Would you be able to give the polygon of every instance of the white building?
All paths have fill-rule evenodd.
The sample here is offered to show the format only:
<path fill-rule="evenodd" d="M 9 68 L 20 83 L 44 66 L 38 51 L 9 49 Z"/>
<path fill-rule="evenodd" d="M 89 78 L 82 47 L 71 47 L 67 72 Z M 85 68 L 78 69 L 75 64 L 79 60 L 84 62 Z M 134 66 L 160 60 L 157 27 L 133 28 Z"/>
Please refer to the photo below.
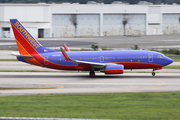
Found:
<path fill-rule="evenodd" d="M 11 30 L 9 19 L 16 18 L 23 23 L 26 28 L 32 33 L 34 37 L 63 37 L 86 36 L 118 36 L 125 35 L 152 35 L 175 34 L 180 34 L 180 5 L 137 5 L 115 4 L 81 4 L 75 3 L 77 4 L 0 4 L 0 37 L 13 37 L 12 28 Z"/>

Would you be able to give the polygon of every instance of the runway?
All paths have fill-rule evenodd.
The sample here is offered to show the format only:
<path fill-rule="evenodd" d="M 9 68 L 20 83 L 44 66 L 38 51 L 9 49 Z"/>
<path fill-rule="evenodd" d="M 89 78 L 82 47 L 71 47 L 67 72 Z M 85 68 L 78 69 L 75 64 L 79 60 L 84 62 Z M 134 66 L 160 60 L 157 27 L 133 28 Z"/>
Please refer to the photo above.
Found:
<path fill-rule="evenodd" d="M 180 91 L 180 74 L 174 73 L 157 73 L 157 75 L 153 77 L 150 73 L 125 73 L 121 75 L 105 75 L 102 73 L 97 73 L 95 78 L 90 78 L 87 73 L 68 73 L 36 72 L 0 72 L 0 87 L 29 88 L 50 88 L 48 89 L 36 89 L 14 90 L 0 90 L 0 95 L 17 95 L 40 94 L 54 94 L 77 93 L 103 93 L 126 92 L 157 92 L 176 91 Z"/>
<path fill-rule="evenodd" d="M 150 72 L 153 70 L 136 70 L 137 73 L 130 73 L 125 73 L 121 75 L 105 75 L 102 73 L 96 73 L 96 78 L 91 78 L 87 75 L 90 73 L 70 73 L 54 72 L 58 70 L 48 69 L 30 65 L 25 63 L 14 61 L 0 61 L 0 87 L 19 88 L 39 88 L 41 89 L 9 90 L 0 90 L 0 95 L 16 95 L 39 94 L 53 94 L 76 93 L 94 93 L 127 92 L 153 92 L 176 91 L 180 91 L 180 69 L 163 69 L 158 72 L 155 77 L 152 77 L 151 73 L 138 73 L 139 72 Z M 129 49 L 135 45 L 138 45 L 140 49 L 153 49 L 151 48 L 160 49 L 165 49 L 174 48 L 179 49 L 180 39 L 179 41 L 180 35 L 164 35 L 160 36 L 126 36 L 104 37 L 89 37 L 83 38 L 79 37 L 75 38 L 48 38 L 38 39 L 40 43 L 46 47 L 54 47 L 59 49 L 60 45 L 62 48 L 62 43 L 66 43 L 69 48 L 91 48 L 91 44 L 96 44 L 102 48 L 104 47 L 116 49 Z M 2 38 L 1 40 L 0 48 L 6 49 L 15 48 L 17 47 L 14 38 L 8 39 Z M 2 50 L 0 52 L 0 59 L 14 59 L 17 57 L 10 55 L 12 51 Z M 26 71 L 30 70 L 39 71 L 53 71 L 51 72 L 1 72 L 6 70 L 19 71 Z M 171 64 L 175 66 L 179 66 L 180 64 L 179 62 Z"/>

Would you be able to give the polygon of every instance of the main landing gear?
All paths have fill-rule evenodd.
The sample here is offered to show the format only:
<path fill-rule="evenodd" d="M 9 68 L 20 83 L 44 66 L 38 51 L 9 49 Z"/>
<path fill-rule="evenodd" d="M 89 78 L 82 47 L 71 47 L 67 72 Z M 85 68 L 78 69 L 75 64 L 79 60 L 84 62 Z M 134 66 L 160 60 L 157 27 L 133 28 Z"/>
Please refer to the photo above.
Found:
<path fill-rule="evenodd" d="M 155 72 L 153 70 L 152 75 L 153 76 L 155 76 Z"/>
<path fill-rule="evenodd" d="M 93 78 L 94 76 L 95 78 L 95 72 L 94 71 L 90 71 L 89 74 L 89 76 Z"/>

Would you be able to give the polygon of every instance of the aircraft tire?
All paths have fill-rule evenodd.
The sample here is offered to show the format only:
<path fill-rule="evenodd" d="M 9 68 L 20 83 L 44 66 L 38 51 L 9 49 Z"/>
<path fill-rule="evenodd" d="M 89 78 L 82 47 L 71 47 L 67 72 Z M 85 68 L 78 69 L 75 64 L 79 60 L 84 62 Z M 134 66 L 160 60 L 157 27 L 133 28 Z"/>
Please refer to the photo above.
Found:
<path fill-rule="evenodd" d="M 155 72 L 152 72 L 152 76 L 155 76 Z"/>

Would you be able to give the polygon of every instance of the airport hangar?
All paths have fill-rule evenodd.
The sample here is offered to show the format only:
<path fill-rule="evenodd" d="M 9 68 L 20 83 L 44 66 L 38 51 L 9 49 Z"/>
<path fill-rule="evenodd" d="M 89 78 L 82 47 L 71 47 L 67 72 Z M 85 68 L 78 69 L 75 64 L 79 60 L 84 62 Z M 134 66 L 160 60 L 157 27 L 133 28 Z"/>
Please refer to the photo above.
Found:
<path fill-rule="evenodd" d="M 70 4 L 52 4 L 40 3 L 38 4 L 0 4 L 0 38 L 7 37 L 14 38 L 13 33 L 10 24 L 9 19 L 13 19 L 15 18 L 22 22 L 35 38 L 61 37 L 72 37 L 95 36 L 111 36 L 134 35 L 152 35 L 175 34 L 180 34 L 180 5 L 138 5 L 116 4 L 80 4 L 76 3 Z"/>

